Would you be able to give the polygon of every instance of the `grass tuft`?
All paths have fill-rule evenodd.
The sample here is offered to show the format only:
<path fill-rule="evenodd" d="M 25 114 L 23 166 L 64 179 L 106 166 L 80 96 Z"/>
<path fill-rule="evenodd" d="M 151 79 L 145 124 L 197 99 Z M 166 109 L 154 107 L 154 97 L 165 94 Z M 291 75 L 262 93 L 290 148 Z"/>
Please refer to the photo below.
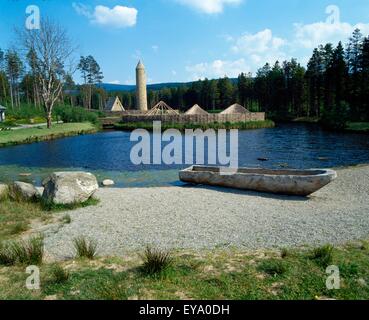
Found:
<path fill-rule="evenodd" d="M 148 275 L 153 275 L 160 274 L 171 266 L 173 262 L 170 252 L 147 246 L 144 253 L 143 257 L 144 263 L 143 268 L 143 272 Z"/>
<path fill-rule="evenodd" d="M 9 228 L 9 233 L 12 235 L 17 235 L 22 233 L 28 230 L 28 224 L 24 222 L 18 222 L 18 223 L 11 225 L 10 230 Z"/>
<path fill-rule="evenodd" d="M 273 259 L 271 260 L 266 260 L 261 263 L 258 267 L 259 270 L 269 275 L 274 277 L 283 275 L 284 274 L 288 271 L 288 269 L 286 265 L 283 261 Z"/>
<path fill-rule="evenodd" d="M 51 268 L 52 282 L 56 284 L 60 284 L 64 283 L 68 281 L 70 276 L 70 273 L 61 266 L 56 264 Z"/>
<path fill-rule="evenodd" d="M 76 256 L 79 258 L 86 258 L 92 260 L 95 258 L 97 249 L 97 244 L 95 241 L 86 239 L 87 238 L 83 236 L 79 236 L 81 237 L 78 237 L 73 240 L 74 246 L 76 250 Z"/>
<path fill-rule="evenodd" d="M 333 253 L 334 247 L 330 245 L 327 245 L 320 247 L 312 250 L 310 258 L 316 262 L 319 265 L 325 268 L 332 264 L 333 258 Z"/>
<path fill-rule="evenodd" d="M 12 253 L 9 246 L 3 245 L 5 244 L 0 244 L 0 265 L 6 266 L 10 266 L 15 265 L 16 261 L 15 262 L 15 257 Z"/>
<path fill-rule="evenodd" d="M 281 258 L 285 259 L 286 258 L 290 255 L 290 251 L 286 248 L 283 248 L 281 251 Z"/>
<path fill-rule="evenodd" d="M 9 266 L 18 264 L 27 265 L 38 265 L 42 264 L 44 253 L 44 246 L 42 237 L 35 237 L 26 241 L 12 242 L 6 245 L 2 245 L 0 249 L 0 264 Z"/>
<path fill-rule="evenodd" d="M 58 204 L 56 204 L 50 201 L 47 201 L 43 199 L 41 199 L 41 206 L 43 210 L 56 212 L 61 211 L 69 210 L 73 210 L 90 206 L 94 206 L 100 203 L 98 202 L 101 202 L 97 199 L 92 197 L 86 201 L 82 203 L 76 203 L 64 205 Z"/>
<path fill-rule="evenodd" d="M 62 222 L 65 224 L 70 224 L 72 220 L 71 221 L 71 216 L 69 214 L 65 214 L 61 219 L 61 223 Z"/>

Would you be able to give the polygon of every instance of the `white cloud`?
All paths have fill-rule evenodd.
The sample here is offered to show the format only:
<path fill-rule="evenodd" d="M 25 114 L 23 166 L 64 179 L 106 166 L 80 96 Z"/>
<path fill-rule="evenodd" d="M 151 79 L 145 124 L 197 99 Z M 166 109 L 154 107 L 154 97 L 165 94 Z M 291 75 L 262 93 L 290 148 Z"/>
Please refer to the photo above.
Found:
<path fill-rule="evenodd" d="M 157 45 L 153 45 L 152 48 L 152 49 L 156 54 L 159 50 L 159 46 Z"/>
<path fill-rule="evenodd" d="M 228 58 L 225 60 L 215 60 L 211 62 L 203 62 L 185 67 L 187 72 L 190 74 L 191 79 L 215 78 L 225 76 L 234 77 L 243 72 L 255 72 L 267 62 L 273 65 L 275 61 L 281 62 L 293 58 L 297 58 L 302 65 L 306 65 L 312 53 L 312 49 L 320 45 L 330 42 L 335 44 L 341 41 L 346 42 L 356 28 L 360 29 L 364 35 L 369 34 L 369 23 L 360 22 L 355 24 L 351 24 L 347 22 L 341 22 L 339 7 L 331 5 L 326 8 L 327 20 L 308 24 L 295 23 L 292 35 L 288 40 L 274 35 L 271 29 L 265 29 L 255 33 L 246 33 L 241 36 L 236 37 L 229 35 L 220 35 L 224 40 L 230 44 L 230 52 L 234 55 L 233 59 Z"/>
<path fill-rule="evenodd" d="M 174 0 L 195 10 L 206 14 L 215 14 L 222 13 L 226 5 L 236 5 L 240 4 L 243 0 Z"/>
<path fill-rule="evenodd" d="M 232 49 L 235 53 L 250 54 L 258 54 L 273 51 L 279 50 L 282 46 L 286 44 L 286 40 L 278 37 L 274 37 L 272 32 L 269 28 L 254 34 L 245 34 L 236 40 L 236 42 Z"/>
<path fill-rule="evenodd" d="M 229 77 L 236 77 L 242 72 L 246 73 L 251 72 L 255 72 L 267 62 L 274 64 L 275 61 L 283 61 L 289 58 L 283 49 L 286 49 L 288 42 L 284 39 L 277 37 L 275 37 L 270 29 L 266 29 L 254 34 L 245 34 L 237 38 L 225 39 L 228 43 L 230 41 L 233 43 L 230 49 L 232 53 L 238 56 L 238 58 L 231 60 L 216 60 L 212 62 L 205 62 L 186 67 L 187 72 L 191 74 L 191 79 L 202 79 L 206 77 L 211 78 L 223 77 L 225 74 Z"/>
<path fill-rule="evenodd" d="M 234 61 L 228 60 L 216 60 L 210 63 L 201 63 L 194 65 L 186 67 L 186 71 L 191 74 L 191 80 L 195 80 L 207 78 L 217 78 L 226 76 L 231 77 L 236 77 L 242 72 L 249 72 L 250 70 L 245 60 L 242 58 Z"/>
<path fill-rule="evenodd" d="M 80 3 L 73 3 L 72 5 L 76 12 L 80 15 L 86 16 L 92 23 L 104 26 L 108 26 L 117 28 L 121 28 L 132 27 L 136 25 L 137 21 L 138 10 L 136 9 L 118 5 L 112 8 L 100 5 L 95 7 L 93 12 L 90 7 Z"/>
<path fill-rule="evenodd" d="M 354 30 L 358 28 L 365 34 L 369 34 L 369 23 L 363 23 L 351 24 L 347 22 L 340 22 L 340 9 L 336 6 L 331 5 L 326 8 L 326 12 L 328 16 L 325 22 L 324 21 L 308 24 L 294 23 L 295 35 L 295 44 L 304 48 L 312 49 L 322 44 L 330 43 L 336 44 L 340 41 L 346 42 Z"/>

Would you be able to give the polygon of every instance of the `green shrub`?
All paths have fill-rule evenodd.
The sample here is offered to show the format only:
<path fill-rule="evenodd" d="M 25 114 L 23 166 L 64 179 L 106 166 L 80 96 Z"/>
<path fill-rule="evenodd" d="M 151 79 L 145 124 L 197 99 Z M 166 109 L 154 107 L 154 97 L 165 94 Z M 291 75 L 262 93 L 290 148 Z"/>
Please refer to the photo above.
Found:
<path fill-rule="evenodd" d="M 66 123 L 81 122 L 90 122 L 94 124 L 98 124 L 99 120 L 98 119 L 99 117 L 98 112 L 92 112 L 80 107 L 62 106 L 57 106 L 54 110 L 54 117 L 59 120 L 60 120 Z"/>
<path fill-rule="evenodd" d="M 97 244 L 95 241 L 86 239 L 84 236 L 79 236 L 81 237 L 78 237 L 73 240 L 74 246 L 76 250 L 76 256 L 79 258 L 86 258 L 91 260 L 95 257 L 97 249 Z"/>
<path fill-rule="evenodd" d="M 313 249 L 311 253 L 311 259 L 315 261 L 318 264 L 323 267 L 327 267 L 332 264 L 333 258 L 333 250 L 334 250 L 333 246 L 329 245 L 326 245 L 321 247 Z"/>
<path fill-rule="evenodd" d="M 259 270 L 267 274 L 276 277 L 274 276 L 278 276 L 282 275 L 287 272 L 287 267 L 285 263 L 282 261 L 273 259 L 271 260 L 266 260 L 261 263 L 258 267 Z"/>
<path fill-rule="evenodd" d="M 143 257 L 144 262 L 143 269 L 144 273 L 148 275 L 153 275 L 158 274 L 164 271 L 170 266 L 172 265 L 173 261 L 170 252 L 161 250 L 159 249 L 148 246 L 145 251 Z"/>
<path fill-rule="evenodd" d="M 42 107 L 36 107 L 32 104 L 33 105 L 24 104 L 20 104 L 22 105 L 18 108 L 13 108 L 13 110 L 10 106 L 7 110 L 7 112 L 8 120 L 19 123 L 30 123 L 30 120 L 35 117 L 45 118 L 45 113 Z"/>
<path fill-rule="evenodd" d="M 59 265 L 55 265 L 51 268 L 51 272 L 52 278 L 53 283 L 59 284 L 67 282 L 69 280 L 70 274 L 69 272 Z"/>

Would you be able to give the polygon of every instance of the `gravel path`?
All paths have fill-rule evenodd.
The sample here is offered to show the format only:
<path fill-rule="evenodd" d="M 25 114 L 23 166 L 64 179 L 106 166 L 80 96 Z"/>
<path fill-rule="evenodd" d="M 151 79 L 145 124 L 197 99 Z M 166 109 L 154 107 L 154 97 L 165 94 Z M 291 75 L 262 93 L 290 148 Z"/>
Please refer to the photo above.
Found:
<path fill-rule="evenodd" d="M 98 240 L 100 255 L 122 255 L 131 250 L 141 249 L 148 244 L 153 244 L 168 248 L 186 248 L 197 249 L 233 246 L 245 249 L 283 247 L 312 244 L 339 243 L 369 237 L 369 166 L 339 170 L 337 180 L 308 199 L 261 194 L 256 193 L 215 188 L 193 187 L 141 188 L 129 189 L 100 189 L 96 195 L 102 200 L 98 206 L 85 208 L 71 212 L 72 223 L 58 230 L 50 229 L 46 234 L 45 243 L 48 254 L 55 258 L 65 258 L 73 255 L 72 238 L 82 235 Z"/>

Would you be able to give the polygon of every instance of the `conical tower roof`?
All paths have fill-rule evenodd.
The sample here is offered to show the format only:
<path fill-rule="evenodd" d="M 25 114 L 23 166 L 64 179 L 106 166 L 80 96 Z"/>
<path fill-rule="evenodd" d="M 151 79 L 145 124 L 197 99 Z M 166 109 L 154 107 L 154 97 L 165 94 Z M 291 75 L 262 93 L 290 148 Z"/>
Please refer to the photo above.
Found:
<path fill-rule="evenodd" d="M 198 104 L 196 104 L 184 114 L 189 115 L 208 115 L 208 112 L 207 112 L 201 108 Z"/>
<path fill-rule="evenodd" d="M 223 115 L 232 114 L 246 114 L 251 112 L 239 104 L 233 104 L 228 108 L 219 114 L 225 114 Z"/>
<path fill-rule="evenodd" d="M 136 69 L 144 69 L 145 67 L 143 64 L 141 60 L 140 59 L 137 65 Z"/>

